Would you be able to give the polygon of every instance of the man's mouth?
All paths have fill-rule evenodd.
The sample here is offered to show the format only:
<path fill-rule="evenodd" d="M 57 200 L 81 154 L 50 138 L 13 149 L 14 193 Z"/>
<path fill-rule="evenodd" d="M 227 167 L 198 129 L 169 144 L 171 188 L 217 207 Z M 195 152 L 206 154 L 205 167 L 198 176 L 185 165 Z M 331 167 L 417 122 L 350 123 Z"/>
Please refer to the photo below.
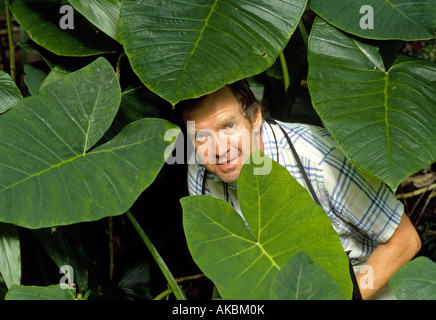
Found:
<path fill-rule="evenodd" d="M 238 161 L 237 161 L 239 157 L 236 157 L 236 158 L 229 160 L 228 160 L 225 162 L 220 162 L 216 164 L 218 167 L 224 169 L 232 166 L 238 163 Z"/>

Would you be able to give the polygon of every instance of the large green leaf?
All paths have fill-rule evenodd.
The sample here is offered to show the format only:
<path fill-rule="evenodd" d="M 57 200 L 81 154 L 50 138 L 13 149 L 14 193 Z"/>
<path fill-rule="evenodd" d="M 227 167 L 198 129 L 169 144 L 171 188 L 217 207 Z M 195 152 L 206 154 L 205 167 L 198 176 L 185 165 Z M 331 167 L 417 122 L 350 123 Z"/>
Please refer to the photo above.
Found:
<path fill-rule="evenodd" d="M 22 95 L 20 91 L 7 73 L 0 71 L 0 113 L 1 113 L 9 109 L 13 104 L 22 99 Z"/>
<path fill-rule="evenodd" d="M 74 10 L 74 29 L 69 29 L 63 30 L 59 24 L 62 17 L 60 10 L 61 5 L 69 3 L 65 1 L 41 0 L 13 0 L 11 3 L 11 10 L 16 20 L 25 30 L 31 39 L 39 45 L 58 55 L 71 56 L 88 56 L 115 51 L 117 43 L 94 27 L 90 22 Z"/>
<path fill-rule="evenodd" d="M 92 23 L 102 31 L 112 38 L 121 43 L 121 37 L 119 25 L 120 8 L 121 6 L 120 0 L 68 0 L 70 4 Z"/>
<path fill-rule="evenodd" d="M 391 278 L 388 285 L 391 287 L 398 299 L 403 300 L 436 300 L 436 263 L 425 257 L 418 257 L 401 267 Z"/>
<path fill-rule="evenodd" d="M 436 64 L 425 61 L 410 60 L 397 61 L 390 69 L 386 71 L 377 47 L 359 41 L 346 35 L 318 18 L 313 27 L 309 41 L 309 62 L 308 85 L 314 107 L 326 127 L 354 165 L 383 181 L 394 190 L 407 177 L 436 160 L 436 136 L 433 131 L 436 126 Z"/>
<path fill-rule="evenodd" d="M 327 1 L 323 0 L 309 0 L 309 7 L 331 24 L 345 31 L 362 37 L 376 39 L 393 39 L 412 40 L 431 39 L 436 36 L 434 29 L 436 26 L 436 4 L 434 0 L 392 0 L 354 1 L 332 0 Z M 365 23 L 368 23 L 367 18 L 373 19 L 373 24 L 372 28 L 366 28 Z M 361 26 L 361 19 L 364 24 Z"/>
<path fill-rule="evenodd" d="M 165 130 L 176 127 L 162 119 L 145 119 L 134 122 L 125 127 L 114 139 L 96 148 L 91 149 L 101 138 L 111 124 L 118 109 L 121 97 L 119 83 L 111 66 L 104 58 L 99 58 L 90 65 L 59 80 L 45 85 L 38 94 L 22 100 L 11 110 L 0 117 L 0 220 L 29 228 L 38 228 L 94 220 L 107 216 L 122 214 L 130 207 L 140 194 L 154 179 L 164 163 L 164 150 L 170 143 L 163 140 Z"/>
<path fill-rule="evenodd" d="M 270 298 L 274 300 L 342 300 L 346 298 L 332 278 L 327 272 L 311 260 L 309 256 L 304 252 L 299 252 L 288 260 L 277 274 L 273 282 L 271 290 Z"/>
<path fill-rule="evenodd" d="M 333 229 L 325 212 L 315 204 L 305 189 L 296 182 L 286 169 L 273 161 L 271 173 L 264 175 L 253 174 L 256 167 L 251 160 L 243 168 L 238 179 L 238 194 L 241 210 L 249 229 L 236 211 L 227 202 L 207 196 L 193 196 L 182 198 L 184 229 L 189 249 L 195 261 L 201 269 L 215 284 L 224 299 L 268 299 L 273 281 L 278 272 L 292 256 L 299 252 L 304 251 L 321 267 L 331 275 L 346 297 L 351 298 L 352 285 L 350 279 L 348 259 L 342 247 L 337 234 Z"/>
<path fill-rule="evenodd" d="M 0 223 L 0 273 L 9 289 L 13 284 L 21 284 L 21 252 L 19 239 L 17 229 L 16 231 L 16 226 L 10 224 Z"/>
<path fill-rule="evenodd" d="M 251 1 L 229 0 L 190 0 L 186 1 L 168 0 L 122 1 L 120 21 L 121 32 L 125 50 L 133 69 L 148 88 L 167 100 L 174 104 L 181 100 L 200 96 L 213 91 L 228 83 L 260 73 L 273 64 L 279 53 L 285 46 L 296 27 L 308 0 L 273 0 L 267 1 L 255 0 Z"/>

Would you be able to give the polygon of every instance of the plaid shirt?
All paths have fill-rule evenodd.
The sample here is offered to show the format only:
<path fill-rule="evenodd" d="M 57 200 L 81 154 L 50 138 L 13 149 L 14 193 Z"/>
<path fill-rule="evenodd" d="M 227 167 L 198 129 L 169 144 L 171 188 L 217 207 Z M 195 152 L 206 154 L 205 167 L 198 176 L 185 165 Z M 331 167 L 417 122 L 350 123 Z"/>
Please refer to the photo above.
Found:
<path fill-rule="evenodd" d="M 402 202 L 398 201 L 388 187 L 384 184 L 355 168 L 338 148 L 328 132 L 323 128 L 309 125 L 292 123 L 283 123 L 277 121 L 285 130 L 294 145 L 322 207 L 328 216 L 334 229 L 338 234 L 345 251 L 351 250 L 350 257 L 353 265 L 364 262 L 378 245 L 385 242 L 391 237 L 399 223 L 404 210 Z M 277 125 L 270 125 L 264 121 L 261 129 L 264 146 L 264 153 L 285 167 L 296 180 L 307 189 L 301 172 L 294 158 L 285 136 Z M 208 173 L 205 190 L 205 194 L 228 201 L 242 217 L 237 196 L 236 185 L 228 185 L 224 183 L 215 175 Z M 204 166 L 200 164 L 189 164 L 188 169 L 188 187 L 190 195 L 202 195 L 202 183 L 205 170 Z M 272 131 L 274 129 L 275 139 Z"/>

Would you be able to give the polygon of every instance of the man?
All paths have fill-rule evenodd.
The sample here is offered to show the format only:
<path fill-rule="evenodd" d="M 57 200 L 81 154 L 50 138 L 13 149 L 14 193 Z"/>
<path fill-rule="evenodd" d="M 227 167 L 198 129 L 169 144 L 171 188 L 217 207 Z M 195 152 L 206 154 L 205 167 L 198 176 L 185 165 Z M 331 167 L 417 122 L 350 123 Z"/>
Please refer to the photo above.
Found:
<path fill-rule="evenodd" d="M 349 256 L 357 274 L 357 281 L 363 299 L 382 298 L 394 298 L 387 287 L 390 277 L 417 253 L 421 244 L 418 234 L 406 215 L 401 204 L 384 184 L 358 170 L 349 163 L 325 129 L 314 126 L 276 122 L 271 124 L 263 119 L 261 109 L 246 81 L 239 81 L 198 99 L 181 102 L 179 106 L 185 124 L 194 124 L 195 132 L 188 132 L 195 144 L 197 163 L 188 165 L 188 188 L 191 195 L 204 194 L 227 200 L 241 215 L 236 190 L 236 184 L 240 170 L 252 151 L 257 148 L 286 168 L 295 179 L 306 188 L 312 187 L 320 204 L 328 216 L 341 241 L 345 251 L 351 251 Z M 296 149 L 309 182 L 303 181 L 304 174 L 298 165 L 280 125 Z M 368 283 L 363 279 L 370 270 L 374 282 Z M 366 272 L 360 274 L 357 270 L 363 266 Z"/>

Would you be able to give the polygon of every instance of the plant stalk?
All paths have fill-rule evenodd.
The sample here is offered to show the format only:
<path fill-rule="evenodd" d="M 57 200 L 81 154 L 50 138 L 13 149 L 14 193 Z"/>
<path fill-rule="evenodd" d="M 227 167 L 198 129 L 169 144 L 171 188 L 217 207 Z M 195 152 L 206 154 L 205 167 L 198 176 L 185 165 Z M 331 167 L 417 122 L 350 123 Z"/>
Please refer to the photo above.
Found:
<path fill-rule="evenodd" d="M 298 28 L 300 32 L 304 43 L 307 49 L 308 47 L 308 37 L 307 32 L 302 19 L 301 18 L 298 24 Z"/>
<path fill-rule="evenodd" d="M 173 290 L 172 289 L 168 289 L 164 291 L 154 298 L 153 300 L 161 300 L 165 298 L 172 293 L 173 293 Z"/>
<path fill-rule="evenodd" d="M 124 52 L 118 56 L 116 67 L 116 75 L 118 80 L 120 81 L 121 71 L 121 60 L 125 54 Z"/>
<path fill-rule="evenodd" d="M 9 45 L 10 59 L 10 74 L 13 81 L 16 82 L 16 78 L 15 71 L 16 67 L 15 56 L 15 47 L 13 39 L 12 28 L 10 9 L 10 4 L 9 0 L 5 0 L 5 9 L 7 28 Z"/>
<path fill-rule="evenodd" d="M 161 270 L 175 296 L 179 300 L 187 300 L 187 299 L 182 289 L 180 288 L 166 264 L 154 246 L 130 211 L 127 211 L 126 214 L 128 218 L 143 241 Z"/>
<path fill-rule="evenodd" d="M 287 93 L 290 85 L 290 79 L 287 65 L 285 57 L 283 51 L 281 51 L 279 55 L 282 71 L 284 83 L 284 86 L 285 94 Z"/>

